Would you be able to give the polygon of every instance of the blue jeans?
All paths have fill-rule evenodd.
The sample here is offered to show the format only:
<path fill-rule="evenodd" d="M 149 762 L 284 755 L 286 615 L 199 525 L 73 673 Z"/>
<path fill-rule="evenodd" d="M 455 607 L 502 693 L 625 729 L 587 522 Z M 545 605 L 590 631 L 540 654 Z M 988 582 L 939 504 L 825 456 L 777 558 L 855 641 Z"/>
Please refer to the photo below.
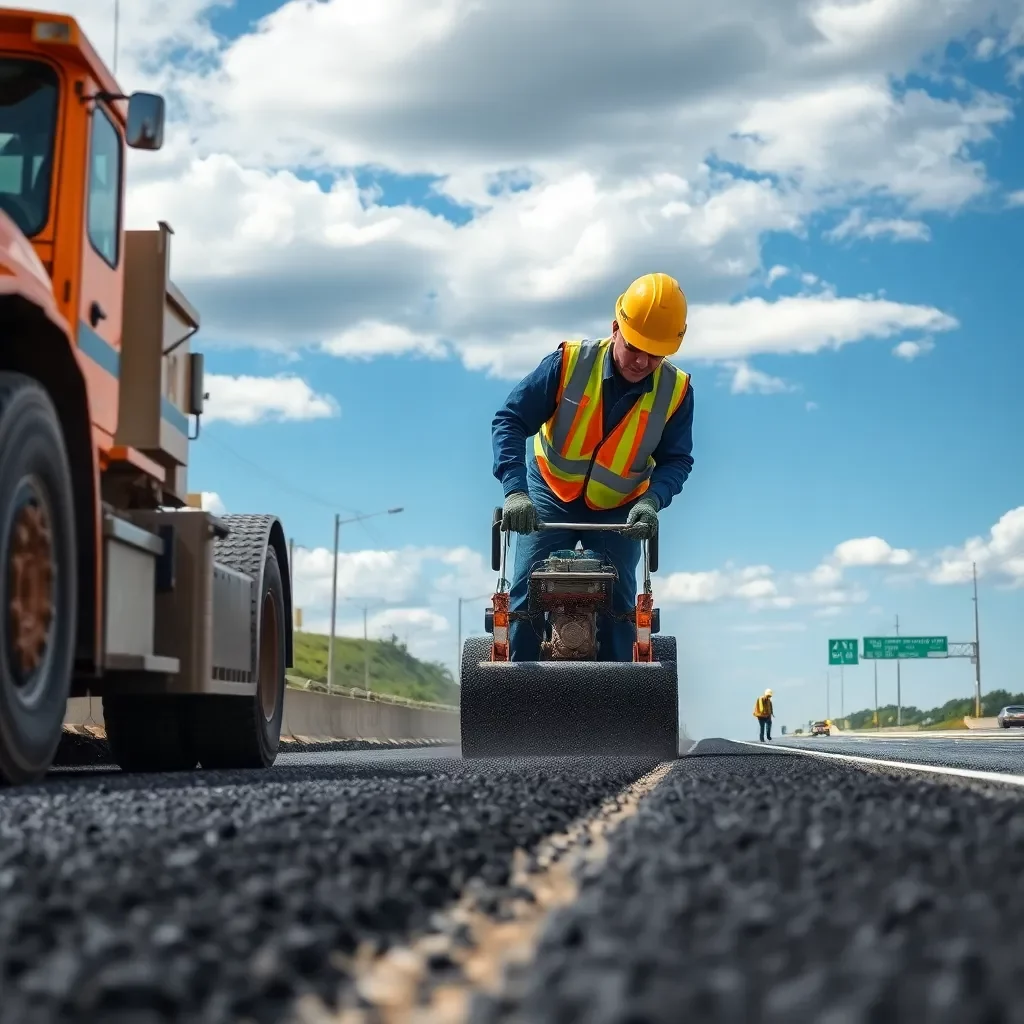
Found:
<path fill-rule="evenodd" d="M 636 570 L 642 553 L 640 541 L 612 532 L 545 530 L 523 535 L 513 535 L 515 554 L 510 590 L 510 612 L 528 612 L 528 592 L 530 571 L 555 551 L 574 548 L 577 541 L 615 566 L 618 576 L 613 592 L 613 611 L 620 614 L 629 612 L 636 606 Z M 580 501 L 567 508 L 545 489 L 536 488 L 531 480 L 530 492 L 541 522 L 624 523 L 630 505 L 608 511 L 590 510 Z M 635 627 L 632 621 L 617 621 L 602 613 L 597 619 L 598 661 L 632 662 Z M 510 627 L 510 657 L 512 661 L 539 661 L 544 622 L 542 613 L 528 620 L 513 620 Z"/>

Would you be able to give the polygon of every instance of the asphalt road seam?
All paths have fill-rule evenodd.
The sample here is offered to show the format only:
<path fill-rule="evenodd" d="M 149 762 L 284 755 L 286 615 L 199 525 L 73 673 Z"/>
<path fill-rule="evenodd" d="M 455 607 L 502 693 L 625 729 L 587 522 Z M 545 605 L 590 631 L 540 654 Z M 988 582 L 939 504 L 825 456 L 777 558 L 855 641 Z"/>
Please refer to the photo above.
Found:
<path fill-rule="evenodd" d="M 531 961 L 551 912 L 572 904 L 579 892 L 578 868 L 599 868 L 607 855 L 611 831 L 636 813 L 642 800 L 660 784 L 676 762 L 663 763 L 604 802 L 598 809 L 583 815 L 564 832 L 543 839 L 532 854 L 516 849 L 508 889 L 512 896 L 484 908 L 488 894 L 471 885 L 452 907 L 436 916 L 437 931 L 378 955 L 371 944 L 364 945 L 343 965 L 354 982 L 354 992 L 361 1004 L 332 1011 L 314 996 L 300 1000 L 292 1020 L 300 1024 L 462 1024 L 467 1020 L 475 992 L 500 993 L 508 967 L 524 966 Z M 450 963 L 452 968 L 447 979 L 431 983 L 437 963 Z"/>
<path fill-rule="evenodd" d="M 832 753 L 773 743 L 770 748 L 808 756 L 879 767 L 886 767 L 911 770 L 948 776 L 1020 786 L 1024 786 L 1024 775 L 1018 775 L 993 771 L 962 769 L 947 766 L 933 765 L 918 762 L 900 761 L 846 754 Z M 765 746 L 758 742 L 741 740 L 736 742 L 761 749 Z"/>

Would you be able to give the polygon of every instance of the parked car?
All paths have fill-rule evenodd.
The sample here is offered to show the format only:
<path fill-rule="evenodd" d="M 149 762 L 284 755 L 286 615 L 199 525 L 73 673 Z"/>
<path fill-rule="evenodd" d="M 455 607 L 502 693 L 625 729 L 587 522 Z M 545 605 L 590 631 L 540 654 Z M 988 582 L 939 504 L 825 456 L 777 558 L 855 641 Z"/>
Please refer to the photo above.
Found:
<path fill-rule="evenodd" d="M 811 734 L 812 736 L 816 736 L 820 735 L 829 736 L 831 735 L 830 726 L 829 722 L 824 720 L 814 722 L 812 727 Z"/>
<path fill-rule="evenodd" d="M 1024 706 L 1016 705 L 1010 705 L 1002 708 L 997 716 L 998 725 L 1002 728 L 1008 728 L 1012 726 L 1024 726 Z"/>

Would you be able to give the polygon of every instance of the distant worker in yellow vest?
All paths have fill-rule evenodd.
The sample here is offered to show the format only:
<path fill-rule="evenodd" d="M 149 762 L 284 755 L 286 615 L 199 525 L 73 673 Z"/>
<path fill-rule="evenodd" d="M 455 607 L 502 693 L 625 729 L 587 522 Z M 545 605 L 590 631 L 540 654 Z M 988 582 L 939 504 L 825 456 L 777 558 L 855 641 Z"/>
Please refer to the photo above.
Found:
<path fill-rule="evenodd" d="M 772 691 L 769 687 L 765 690 L 764 695 L 757 698 L 754 709 L 754 716 L 758 719 L 760 726 L 760 742 L 771 741 L 771 725 L 773 716 Z"/>
<path fill-rule="evenodd" d="M 649 273 L 635 280 L 616 301 L 610 336 L 599 340 L 564 341 L 515 387 L 492 423 L 493 469 L 505 495 L 501 528 L 519 533 L 510 592 L 510 612 L 519 612 L 510 625 L 510 656 L 513 661 L 538 660 L 543 623 L 521 618 L 527 609 L 530 570 L 555 551 L 575 548 L 577 541 L 615 565 L 618 575 L 611 616 L 601 616 L 598 625 L 599 661 L 632 661 L 633 623 L 613 616 L 627 614 L 635 605 L 637 568 L 643 539 L 650 539 L 658 529 L 658 516 L 681 490 L 692 469 L 693 394 L 689 376 L 665 358 L 678 352 L 687 328 L 687 301 L 678 281 L 664 273 Z M 537 522 L 627 523 L 627 532 L 537 531 Z"/>

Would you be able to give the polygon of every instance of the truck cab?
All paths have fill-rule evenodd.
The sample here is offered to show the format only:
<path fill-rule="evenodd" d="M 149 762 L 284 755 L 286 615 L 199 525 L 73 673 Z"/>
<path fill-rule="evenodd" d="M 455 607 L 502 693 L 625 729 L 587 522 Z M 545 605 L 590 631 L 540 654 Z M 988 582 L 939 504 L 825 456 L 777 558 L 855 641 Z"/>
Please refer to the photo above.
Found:
<path fill-rule="evenodd" d="M 125 230 L 126 150 L 159 150 L 164 139 L 164 99 L 142 91 L 126 96 L 73 17 L 0 7 L 0 563 L 0 780 L 29 781 L 45 774 L 59 741 L 67 701 L 70 696 L 101 696 L 107 737 L 120 766 L 139 770 L 271 764 L 276 755 L 292 638 L 290 575 L 283 526 L 274 515 L 210 516 L 188 492 L 188 447 L 198 436 L 204 401 L 202 355 L 190 348 L 200 326 L 199 313 L 170 278 L 172 228 L 162 221 L 148 230 Z"/>

